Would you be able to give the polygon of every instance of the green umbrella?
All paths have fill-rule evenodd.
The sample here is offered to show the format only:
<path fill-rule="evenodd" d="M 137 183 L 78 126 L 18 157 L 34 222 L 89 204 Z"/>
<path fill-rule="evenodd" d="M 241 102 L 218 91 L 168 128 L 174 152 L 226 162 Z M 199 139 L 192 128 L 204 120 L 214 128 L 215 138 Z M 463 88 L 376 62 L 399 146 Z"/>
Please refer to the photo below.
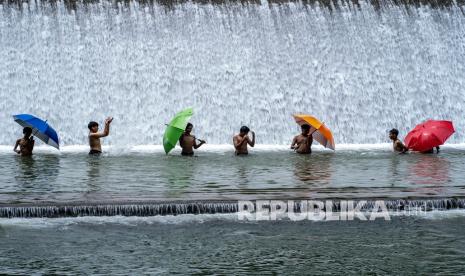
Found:
<path fill-rule="evenodd" d="M 181 136 L 184 132 L 188 122 L 193 114 L 193 108 L 188 108 L 183 110 L 175 115 L 175 116 L 167 126 L 163 138 L 163 143 L 164 149 L 167 154 L 174 148 L 178 141 Z"/>

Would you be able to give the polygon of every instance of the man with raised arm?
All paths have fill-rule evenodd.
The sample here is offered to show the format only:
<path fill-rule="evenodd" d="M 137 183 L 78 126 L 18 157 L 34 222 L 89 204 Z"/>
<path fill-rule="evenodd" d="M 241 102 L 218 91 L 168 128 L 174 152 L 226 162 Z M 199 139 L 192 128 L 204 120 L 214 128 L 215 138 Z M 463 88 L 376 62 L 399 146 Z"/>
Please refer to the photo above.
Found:
<path fill-rule="evenodd" d="M 97 155 L 102 153 L 102 151 L 100 139 L 101 138 L 108 136 L 110 131 L 110 125 L 113 120 L 113 118 L 112 117 L 108 117 L 105 121 L 105 125 L 104 130 L 103 132 L 99 132 L 99 125 L 98 123 L 93 121 L 89 122 L 88 127 L 90 132 L 89 133 L 89 142 L 90 150 L 89 154 L 92 155 Z"/>
<path fill-rule="evenodd" d="M 235 150 L 236 155 L 246 155 L 248 154 L 248 150 L 247 145 L 249 145 L 254 148 L 255 142 L 255 133 L 252 131 L 246 126 L 242 126 L 240 129 L 240 133 L 234 136 L 233 138 L 233 142 Z M 252 134 L 252 138 L 251 140 L 248 134 L 250 131 Z"/>

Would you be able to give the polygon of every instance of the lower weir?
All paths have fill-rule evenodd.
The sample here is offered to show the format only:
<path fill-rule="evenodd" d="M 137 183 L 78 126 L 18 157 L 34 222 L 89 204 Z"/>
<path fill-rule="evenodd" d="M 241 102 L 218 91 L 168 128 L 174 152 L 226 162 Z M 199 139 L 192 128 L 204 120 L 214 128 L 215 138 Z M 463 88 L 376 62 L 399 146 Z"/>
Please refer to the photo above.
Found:
<path fill-rule="evenodd" d="M 238 201 L 201 201 L 191 202 L 188 201 L 184 202 L 165 202 L 127 203 L 123 202 L 117 203 L 109 203 L 101 204 L 97 203 L 53 204 L 44 204 L 34 206 L 18 205 L 0 206 L 0 217 L 5 218 L 49 218 L 72 217 L 95 216 L 142 216 L 140 217 L 192 214 L 216 214 L 235 213 L 239 211 L 239 205 Z M 394 212 L 414 210 L 419 211 L 434 211 L 460 209 L 465 209 L 465 198 L 443 198 L 439 199 L 366 199 L 354 200 L 355 205 L 362 201 L 362 205 L 361 211 L 368 210 L 372 210 L 375 205 L 377 200 L 382 200 L 389 211 Z M 326 205 L 331 200 L 330 206 L 333 212 L 337 212 L 341 210 L 341 205 L 338 199 L 329 199 L 325 201 Z M 300 212 L 302 207 L 303 200 L 293 200 L 293 208 L 295 212 Z M 257 202 L 251 201 L 255 210 Z M 323 207 L 323 211 L 328 207 Z M 287 203 L 291 201 L 283 201 Z"/>

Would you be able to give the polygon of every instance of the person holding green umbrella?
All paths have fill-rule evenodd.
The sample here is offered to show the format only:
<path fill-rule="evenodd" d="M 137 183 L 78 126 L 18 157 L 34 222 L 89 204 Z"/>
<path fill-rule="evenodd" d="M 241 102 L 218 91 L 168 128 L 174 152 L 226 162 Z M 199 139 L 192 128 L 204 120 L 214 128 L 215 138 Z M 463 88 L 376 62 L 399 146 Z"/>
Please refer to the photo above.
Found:
<path fill-rule="evenodd" d="M 178 141 L 180 141 L 183 148 L 184 155 L 192 155 L 193 153 L 192 148 L 197 148 L 206 142 L 199 139 L 200 145 L 195 143 L 196 138 L 189 133 L 192 129 L 192 125 L 188 128 L 189 121 L 193 114 L 193 108 L 188 108 L 179 112 L 175 116 L 167 126 L 163 138 L 163 144 L 166 155 L 175 147 Z M 189 142 L 191 138 L 195 142 Z M 187 143 L 183 142 L 188 139 Z M 192 143 L 191 147 L 188 146 Z"/>
<path fill-rule="evenodd" d="M 194 149 L 198 149 L 201 146 L 207 142 L 203 140 L 198 139 L 194 136 L 191 134 L 193 128 L 193 124 L 189 123 L 188 123 L 183 134 L 181 136 L 179 140 L 179 143 L 182 149 L 181 155 L 186 156 L 193 156 L 194 154 Z M 201 143 L 197 144 L 197 140 Z"/>

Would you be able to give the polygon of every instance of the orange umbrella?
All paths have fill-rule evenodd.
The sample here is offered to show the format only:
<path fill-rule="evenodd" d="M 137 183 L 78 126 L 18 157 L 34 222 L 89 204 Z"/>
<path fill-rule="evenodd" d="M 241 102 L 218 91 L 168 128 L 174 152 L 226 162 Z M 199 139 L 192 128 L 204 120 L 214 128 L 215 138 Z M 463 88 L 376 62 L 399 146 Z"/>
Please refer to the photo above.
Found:
<path fill-rule="evenodd" d="M 296 122 L 300 125 L 307 124 L 311 126 L 310 132 L 315 140 L 325 147 L 330 149 L 335 150 L 335 145 L 333 136 L 329 128 L 328 128 L 320 121 L 316 118 L 310 115 L 300 114 L 293 115 Z"/>

